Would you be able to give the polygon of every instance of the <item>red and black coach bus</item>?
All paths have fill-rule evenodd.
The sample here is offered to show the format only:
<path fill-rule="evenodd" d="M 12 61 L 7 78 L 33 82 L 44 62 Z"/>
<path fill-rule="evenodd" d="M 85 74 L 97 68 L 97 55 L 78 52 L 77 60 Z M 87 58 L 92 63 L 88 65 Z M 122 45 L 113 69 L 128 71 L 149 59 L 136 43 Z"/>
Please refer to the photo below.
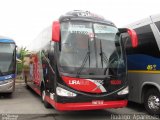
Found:
<path fill-rule="evenodd" d="M 27 86 L 31 87 L 34 91 L 40 95 L 45 106 L 48 107 L 51 105 L 58 110 L 86 110 L 95 109 L 118 108 L 127 106 L 128 84 L 126 78 L 127 71 L 126 62 L 125 50 L 121 38 L 122 37 L 121 33 L 128 33 L 131 38 L 132 46 L 136 47 L 138 42 L 136 34 L 133 30 L 125 29 L 119 29 L 111 22 L 106 20 L 102 17 L 87 11 L 83 11 L 75 10 L 67 13 L 61 16 L 58 21 L 54 21 L 52 25 L 44 30 L 40 34 L 33 43 L 33 53 L 30 58 L 30 76 L 27 82 Z"/>

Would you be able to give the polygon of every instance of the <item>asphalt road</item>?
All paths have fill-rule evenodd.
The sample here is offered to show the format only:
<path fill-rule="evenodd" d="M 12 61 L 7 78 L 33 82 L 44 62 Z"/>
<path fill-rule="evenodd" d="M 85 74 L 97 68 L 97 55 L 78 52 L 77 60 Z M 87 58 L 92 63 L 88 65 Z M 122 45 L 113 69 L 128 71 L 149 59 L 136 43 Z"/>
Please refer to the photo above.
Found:
<path fill-rule="evenodd" d="M 0 120 L 48 120 L 110 120 L 108 119 L 117 120 L 132 119 L 136 120 L 147 119 L 147 118 L 150 120 L 155 119 L 159 119 L 152 116 L 147 115 L 143 106 L 143 105 L 138 104 L 129 102 L 128 107 L 124 108 L 114 109 L 98 110 L 86 111 L 63 112 L 59 112 L 54 109 L 55 108 L 46 109 L 42 103 L 39 96 L 36 94 L 31 90 L 27 90 L 24 84 L 18 84 L 17 86 L 16 84 L 16 89 L 12 96 L 12 97 L 5 96 L 4 94 L 0 94 Z"/>

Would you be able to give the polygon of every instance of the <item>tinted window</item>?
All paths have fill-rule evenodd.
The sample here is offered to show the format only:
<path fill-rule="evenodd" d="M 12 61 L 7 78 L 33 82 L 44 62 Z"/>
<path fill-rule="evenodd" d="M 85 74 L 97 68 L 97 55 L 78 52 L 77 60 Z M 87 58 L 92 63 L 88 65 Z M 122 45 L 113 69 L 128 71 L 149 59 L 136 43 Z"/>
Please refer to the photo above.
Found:
<path fill-rule="evenodd" d="M 15 62 L 15 44 L 9 43 L 0 43 L 0 76 L 3 75 L 9 74 L 14 72 Z"/>
<path fill-rule="evenodd" d="M 155 23 L 160 32 L 160 21 L 156 22 Z"/>
<path fill-rule="evenodd" d="M 127 53 L 130 54 L 144 54 L 156 57 L 160 57 L 159 49 L 153 33 L 151 29 L 150 25 L 148 25 L 138 28 L 135 29 L 135 30 L 137 34 L 139 42 L 138 43 L 138 47 L 133 49 L 132 48 L 128 49 L 127 48 Z"/>

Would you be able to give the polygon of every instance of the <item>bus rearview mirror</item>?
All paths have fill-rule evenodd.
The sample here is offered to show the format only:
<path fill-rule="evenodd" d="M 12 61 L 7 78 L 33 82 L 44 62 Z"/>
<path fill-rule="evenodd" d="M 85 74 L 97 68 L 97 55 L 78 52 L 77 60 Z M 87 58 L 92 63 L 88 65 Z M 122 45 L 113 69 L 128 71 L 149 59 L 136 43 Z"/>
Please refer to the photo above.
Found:
<path fill-rule="evenodd" d="M 123 28 L 119 28 L 119 33 L 116 34 L 129 33 L 127 34 L 131 37 L 130 38 L 132 44 L 132 47 L 135 48 L 138 46 L 138 38 L 136 33 L 133 29 Z"/>
<path fill-rule="evenodd" d="M 127 29 L 127 33 L 128 33 L 131 39 L 132 47 L 135 48 L 138 46 L 138 38 L 136 32 L 132 29 Z"/>
<path fill-rule="evenodd" d="M 54 21 L 52 27 L 52 41 L 56 42 L 60 42 L 60 25 L 59 21 Z"/>

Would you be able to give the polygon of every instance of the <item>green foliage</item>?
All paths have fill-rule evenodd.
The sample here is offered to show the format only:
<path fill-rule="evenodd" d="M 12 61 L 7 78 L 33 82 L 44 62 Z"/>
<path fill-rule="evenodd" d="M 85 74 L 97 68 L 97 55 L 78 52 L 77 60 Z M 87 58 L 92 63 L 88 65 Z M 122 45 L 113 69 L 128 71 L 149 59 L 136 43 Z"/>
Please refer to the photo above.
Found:
<path fill-rule="evenodd" d="M 17 66 L 17 74 L 21 74 L 23 68 L 22 63 L 18 63 Z"/>
<path fill-rule="evenodd" d="M 24 61 L 25 63 L 24 58 L 26 54 L 27 56 L 28 50 L 25 48 L 27 47 L 21 47 L 17 52 L 18 56 L 19 54 L 19 58 L 22 62 L 17 64 L 17 74 L 21 74 L 23 70 L 24 66 Z"/>

